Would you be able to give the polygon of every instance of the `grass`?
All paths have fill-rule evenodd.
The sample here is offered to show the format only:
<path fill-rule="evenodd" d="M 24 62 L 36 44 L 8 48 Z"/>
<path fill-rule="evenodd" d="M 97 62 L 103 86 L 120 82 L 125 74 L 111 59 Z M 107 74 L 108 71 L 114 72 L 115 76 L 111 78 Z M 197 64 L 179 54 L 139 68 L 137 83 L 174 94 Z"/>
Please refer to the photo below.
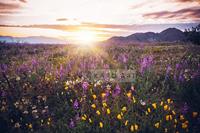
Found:
<path fill-rule="evenodd" d="M 200 102 L 199 98 L 200 94 L 199 86 L 200 70 L 200 47 L 193 45 L 167 45 L 145 46 L 135 46 L 131 45 L 123 46 L 98 46 L 91 48 L 86 48 L 74 46 L 54 45 L 6 45 L 2 44 L 0 47 L 0 62 L 1 66 L 0 83 L 0 128 L 1 132 L 143 132 L 159 132 L 175 132 L 179 133 L 186 132 L 196 133 L 200 132 Z M 117 70 L 122 74 L 117 77 L 113 76 Z M 132 74 L 134 77 L 128 78 L 126 74 Z M 94 72 L 101 77 L 95 77 Z"/>

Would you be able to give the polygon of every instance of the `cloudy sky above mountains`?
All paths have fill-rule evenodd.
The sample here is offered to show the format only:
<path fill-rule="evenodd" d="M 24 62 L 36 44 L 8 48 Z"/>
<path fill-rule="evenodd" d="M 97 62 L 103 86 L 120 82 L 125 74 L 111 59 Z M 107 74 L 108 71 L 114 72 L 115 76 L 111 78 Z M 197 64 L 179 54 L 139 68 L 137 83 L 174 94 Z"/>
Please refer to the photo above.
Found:
<path fill-rule="evenodd" d="M 183 30 L 195 25 L 200 22 L 200 0 L 0 0 L 0 35 L 25 36 L 30 36 L 35 35 L 56 37 L 74 41 L 77 32 L 85 30 L 92 32 L 96 35 L 97 40 L 103 40 L 115 35 L 128 35 L 137 32 L 142 32 L 151 31 L 158 32 L 169 27 L 175 27 Z"/>

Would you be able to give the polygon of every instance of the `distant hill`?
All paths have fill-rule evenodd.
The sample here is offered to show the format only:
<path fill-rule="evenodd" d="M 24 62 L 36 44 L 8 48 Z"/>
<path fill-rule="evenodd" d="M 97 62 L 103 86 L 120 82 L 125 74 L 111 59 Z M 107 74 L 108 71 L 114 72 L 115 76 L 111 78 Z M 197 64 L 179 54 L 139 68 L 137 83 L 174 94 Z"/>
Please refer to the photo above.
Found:
<path fill-rule="evenodd" d="M 147 43 L 164 42 L 180 42 L 186 40 L 186 38 L 184 34 L 181 30 L 174 28 L 169 28 L 159 33 L 150 32 L 142 33 L 135 33 L 131 35 L 125 37 L 119 36 L 115 36 L 111 38 L 104 42 L 104 43 L 109 44 L 123 44 L 140 43 Z"/>
<path fill-rule="evenodd" d="M 13 43 L 23 43 L 38 44 L 64 44 L 68 43 L 64 40 L 59 39 L 50 37 L 38 36 L 23 37 L 19 37 L 5 36 L 0 36 L 0 42 Z"/>

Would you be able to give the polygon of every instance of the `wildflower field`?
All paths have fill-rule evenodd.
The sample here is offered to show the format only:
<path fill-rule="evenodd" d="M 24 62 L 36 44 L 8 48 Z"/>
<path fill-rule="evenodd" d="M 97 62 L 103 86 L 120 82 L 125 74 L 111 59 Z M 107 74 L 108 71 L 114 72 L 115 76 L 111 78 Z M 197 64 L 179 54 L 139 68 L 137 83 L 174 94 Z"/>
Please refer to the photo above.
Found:
<path fill-rule="evenodd" d="M 66 45 L 6 45 L 2 44 L 0 47 L 0 132 L 49 132 L 56 132 L 60 133 L 73 132 L 87 132 L 124 133 L 128 132 L 151 133 L 159 133 L 163 132 L 174 133 L 200 133 L 200 47 L 193 45 L 166 45 L 144 46 L 135 46 L 131 45 L 123 46 L 97 46 L 85 48 L 76 46 Z"/>

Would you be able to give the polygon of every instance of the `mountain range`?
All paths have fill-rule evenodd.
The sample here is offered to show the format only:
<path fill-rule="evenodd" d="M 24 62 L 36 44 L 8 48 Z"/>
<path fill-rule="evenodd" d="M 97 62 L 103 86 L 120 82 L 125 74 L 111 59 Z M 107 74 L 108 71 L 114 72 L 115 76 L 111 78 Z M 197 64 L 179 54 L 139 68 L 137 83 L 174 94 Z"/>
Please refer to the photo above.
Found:
<path fill-rule="evenodd" d="M 64 44 L 68 43 L 64 40 L 59 39 L 50 37 L 40 36 L 36 36 L 24 37 L 20 37 L 4 36 L 0 36 L 0 42 L 13 43 L 22 43 L 37 44 Z"/>
<path fill-rule="evenodd" d="M 181 42 L 186 40 L 186 38 L 185 34 L 181 30 L 174 28 L 169 28 L 159 33 L 150 32 L 142 33 L 135 33 L 131 35 L 125 37 L 121 36 L 116 36 L 112 37 L 103 43 L 110 44 L 125 44 L 142 43 L 150 43 L 167 42 Z"/>
<path fill-rule="evenodd" d="M 116 36 L 112 37 L 107 40 L 100 43 L 101 44 L 124 44 L 145 43 L 149 43 L 168 42 L 182 42 L 186 40 L 186 38 L 185 34 L 181 30 L 174 28 L 169 28 L 159 33 L 150 32 L 142 33 L 135 33 L 131 35 L 123 37 L 124 36 Z M 0 36 L 0 42 L 13 43 L 21 43 L 40 44 L 66 44 L 68 43 L 64 40 L 59 39 L 55 38 L 40 36 L 21 37 L 4 36 Z"/>

